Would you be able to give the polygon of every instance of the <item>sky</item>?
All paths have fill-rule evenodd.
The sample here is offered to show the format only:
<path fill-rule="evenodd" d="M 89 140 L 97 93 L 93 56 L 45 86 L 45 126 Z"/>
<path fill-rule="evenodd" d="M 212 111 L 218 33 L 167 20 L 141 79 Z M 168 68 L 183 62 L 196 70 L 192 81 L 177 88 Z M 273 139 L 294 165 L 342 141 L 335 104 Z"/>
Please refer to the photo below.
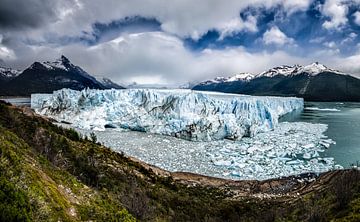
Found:
<path fill-rule="evenodd" d="M 300 64 L 305 65 L 314 62 L 319 62 L 331 68 L 337 69 L 360 77 L 360 0 L 202 0 L 120 0 L 0 0 L 0 65 L 24 70 L 35 61 L 51 61 L 64 55 L 91 74 L 110 78 L 119 83 L 159 84 L 172 85 L 194 82 L 221 76 L 231 76 L 241 72 L 259 73 L 275 66 Z"/>

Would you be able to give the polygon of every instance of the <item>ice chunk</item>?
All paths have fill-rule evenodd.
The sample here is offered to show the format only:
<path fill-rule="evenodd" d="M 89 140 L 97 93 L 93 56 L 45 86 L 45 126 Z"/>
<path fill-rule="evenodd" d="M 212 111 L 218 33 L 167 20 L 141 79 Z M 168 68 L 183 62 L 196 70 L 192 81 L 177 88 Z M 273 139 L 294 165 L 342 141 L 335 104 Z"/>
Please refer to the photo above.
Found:
<path fill-rule="evenodd" d="M 339 112 L 341 110 L 334 108 L 325 108 L 311 107 L 307 107 L 304 109 L 308 110 L 321 111 L 335 112 Z"/>
<path fill-rule="evenodd" d="M 50 94 L 32 94 L 31 99 L 31 106 L 37 113 L 51 117 L 59 121 L 71 122 L 74 127 L 85 129 L 104 129 L 108 125 L 121 128 L 174 136 L 190 140 L 206 141 L 223 139 L 225 138 L 235 140 L 247 136 L 253 136 L 260 132 L 265 132 L 273 129 L 278 123 L 279 117 L 294 110 L 303 108 L 303 99 L 288 97 L 261 97 L 208 92 L 200 92 L 188 90 L 163 90 L 141 89 L 117 90 L 90 90 L 76 91 L 68 89 L 63 89 Z"/>
<path fill-rule="evenodd" d="M 305 173 L 310 172 L 322 172 L 337 168 L 335 159 L 331 158 L 328 159 L 327 155 L 321 153 L 326 149 L 320 143 L 325 136 L 327 125 L 296 122 L 280 122 L 274 130 L 258 134 L 251 138 L 247 137 L 236 141 L 223 140 L 195 142 L 161 135 L 151 134 L 125 130 L 119 131 L 115 129 L 109 129 L 95 132 L 99 141 L 117 151 L 120 151 L 167 170 L 198 173 L 210 176 L 227 178 L 232 179 L 266 179 Z M 272 147 L 272 149 L 254 149 L 252 153 L 246 150 L 255 146 L 260 148 L 265 147 Z M 82 130 L 81 134 L 88 134 L 93 131 Z M 170 140 L 170 143 L 162 142 L 165 140 Z M 309 157 L 308 154 L 312 154 L 309 159 L 302 157 Z M 313 146 L 305 146 L 309 144 L 313 144 Z"/>

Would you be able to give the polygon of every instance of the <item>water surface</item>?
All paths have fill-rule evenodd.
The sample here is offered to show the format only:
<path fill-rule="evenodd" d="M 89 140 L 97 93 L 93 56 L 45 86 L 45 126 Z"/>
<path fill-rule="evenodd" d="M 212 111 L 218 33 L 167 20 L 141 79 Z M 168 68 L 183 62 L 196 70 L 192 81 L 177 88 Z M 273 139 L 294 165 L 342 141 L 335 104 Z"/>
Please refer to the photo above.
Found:
<path fill-rule="evenodd" d="M 282 119 L 282 121 L 299 121 L 313 123 L 322 123 L 328 125 L 328 129 L 325 133 L 328 137 L 336 141 L 336 144 L 332 144 L 327 150 L 320 155 L 334 157 L 336 162 L 346 168 L 360 160 L 360 103 L 343 102 L 345 103 L 337 102 L 306 102 L 304 111 L 300 112 L 296 112 L 289 114 Z"/>

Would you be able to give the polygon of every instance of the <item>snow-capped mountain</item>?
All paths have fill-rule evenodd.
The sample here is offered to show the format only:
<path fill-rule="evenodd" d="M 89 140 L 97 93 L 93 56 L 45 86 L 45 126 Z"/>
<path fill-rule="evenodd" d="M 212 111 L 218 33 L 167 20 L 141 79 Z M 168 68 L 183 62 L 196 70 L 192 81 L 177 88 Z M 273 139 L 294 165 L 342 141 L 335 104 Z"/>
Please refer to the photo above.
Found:
<path fill-rule="evenodd" d="M 30 67 L 26 69 L 20 74 L 13 78 L 5 84 L 1 82 L 0 95 L 19 95 L 24 96 L 29 95 L 32 93 L 49 93 L 64 88 L 68 88 L 77 90 L 81 90 L 85 88 L 100 89 L 105 89 L 114 88 L 121 89 L 122 87 L 114 83 L 108 79 L 104 79 L 99 81 L 81 68 L 73 64 L 69 59 L 64 56 L 62 56 L 54 61 L 38 62 L 34 62 Z"/>
<path fill-rule="evenodd" d="M 252 95 L 265 95 L 288 96 L 294 96 L 301 97 L 307 100 L 314 101 L 360 101 L 360 79 L 339 71 L 329 68 L 322 64 L 316 62 L 309 65 L 303 66 L 299 65 L 289 66 L 286 65 L 273 68 L 251 77 L 245 81 L 243 79 L 234 77 L 229 82 L 229 78 L 219 77 L 213 80 L 204 81 L 193 87 L 194 90 L 217 91 L 221 92 L 247 94 Z"/>
<path fill-rule="evenodd" d="M 229 82 L 240 81 L 249 81 L 254 78 L 254 75 L 253 75 L 249 73 L 241 73 L 234 76 L 228 77 L 217 77 L 213 79 L 204 81 L 205 82 L 198 83 L 202 85 L 221 83 Z"/>
<path fill-rule="evenodd" d="M 4 67 L 0 67 L 0 78 L 5 79 L 11 79 L 16 77 L 22 72 L 19 70 L 17 70 L 9 68 Z"/>
<path fill-rule="evenodd" d="M 114 82 L 110 79 L 105 77 L 99 76 L 95 76 L 96 80 L 102 84 L 106 89 L 124 89 L 124 87 L 119 84 L 118 84 Z"/>
<path fill-rule="evenodd" d="M 248 73 L 241 73 L 234 76 L 228 77 L 217 77 L 213 79 L 204 81 L 199 83 L 199 85 L 205 85 L 209 84 L 229 82 L 240 81 L 249 81 L 255 78 L 264 77 L 273 77 L 279 75 L 288 76 L 292 76 L 307 73 L 305 74 L 311 75 L 313 76 L 323 72 L 331 72 L 340 74 L 344 74 L 339 71 L 332 69 L 329 68 L 324 65 L 317 62 L 305 66 L 297 65 L 290 66 L 288 65 L 284 65 L 272 68 L 259 74 L 255 75 Z"/>
<path fill-rule="evenodd" d="M 289 66 L 285 65 L 277 67 L 272 68 L 268 70 L 257 75 L 255 76 L 258 77 L 273 77 L 279 75 L 289 76 L 293 75 L 297 75 L 306 73 L 306 74 L 314 76 L 319 74 L 323 72 L 331 72 L 340 74 L 344 74 L 339 71 L 332 69 L 329 68 L 324 65 L 317 62 L 304 66 L 299 65 Z"/>
<path fill-rule="evenodd" d="M 282 65 L 284 66 L 280 66 L 272 68 L 257 75 L 256 77 L 273 77 L 278 75 L 282 75 L 287 76 L 297 74 L 300 69 L 303 68 L 299 65 L 296 65 L 292 66 Z"/>

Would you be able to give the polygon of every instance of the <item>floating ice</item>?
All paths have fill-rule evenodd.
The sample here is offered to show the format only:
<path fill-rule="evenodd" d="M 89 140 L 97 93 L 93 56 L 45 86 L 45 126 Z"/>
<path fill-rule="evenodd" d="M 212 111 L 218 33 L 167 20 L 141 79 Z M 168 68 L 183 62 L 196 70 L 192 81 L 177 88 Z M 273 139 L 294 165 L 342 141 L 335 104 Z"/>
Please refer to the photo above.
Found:
<path fill-rule="evenodd" d="M 287 97 L 262 97 L 206 92 L 200 92 L 188 90 L 160 90 L 140 89 L 118 90 L 89 90 L 78 91 L 63 89 L 50 94 L 32 94 L 31 99 L 31 106 L 37 113 L 51 117 L 59 121 L 71 122 L 73 126 L 83 129 L 103 130 L 107 127 L 124 128 L 133 130 L 174 136 L 190 140 L 203 141 L 217 140 L 226 138 L 235 140 L 247 136 L 253 136 L 260 132 L 264 132 L 274 129 L 278 122 L 279 117 L 294 110 L 303 108 L 303 99 Z"/>
<path fill-rule="evenodd" d="M 336 112 L 341 111 L 341 110 L 334 108 L 325 108 L 311 107 L 307 107 L 304 109 L 308 110 L 321 111 Z"/>
<path fill-rule="evenodd" d="M 97 137 L 100 142 L 116 151 L 122 151 L 128 155 L 136 157 L 143 161 L 173 172 L 177 171 L 197 173 L 210 176 L 239 180 L 246 179 L 257 179 L 261 180 L 310 172 L 323 172 L 341 167 L 335 163 L 334 159 L 321 155 L 326 148 L 322 143 L 330 144 L 334 142 L 323 134 L 327 130 L 327 126 L 323 124 L 300 123 L 294 123 L 282 122 L 272 131 L 260 133 L 251 138 L 247 137 L 236 141 L 224 140 L 196 142 L 179 139 L 161 135 L 144 133 L 124 130 L 120 129 L 111 129 L 96 132 Z M 83 134 L 92 132 L 82 130 Z"/>

